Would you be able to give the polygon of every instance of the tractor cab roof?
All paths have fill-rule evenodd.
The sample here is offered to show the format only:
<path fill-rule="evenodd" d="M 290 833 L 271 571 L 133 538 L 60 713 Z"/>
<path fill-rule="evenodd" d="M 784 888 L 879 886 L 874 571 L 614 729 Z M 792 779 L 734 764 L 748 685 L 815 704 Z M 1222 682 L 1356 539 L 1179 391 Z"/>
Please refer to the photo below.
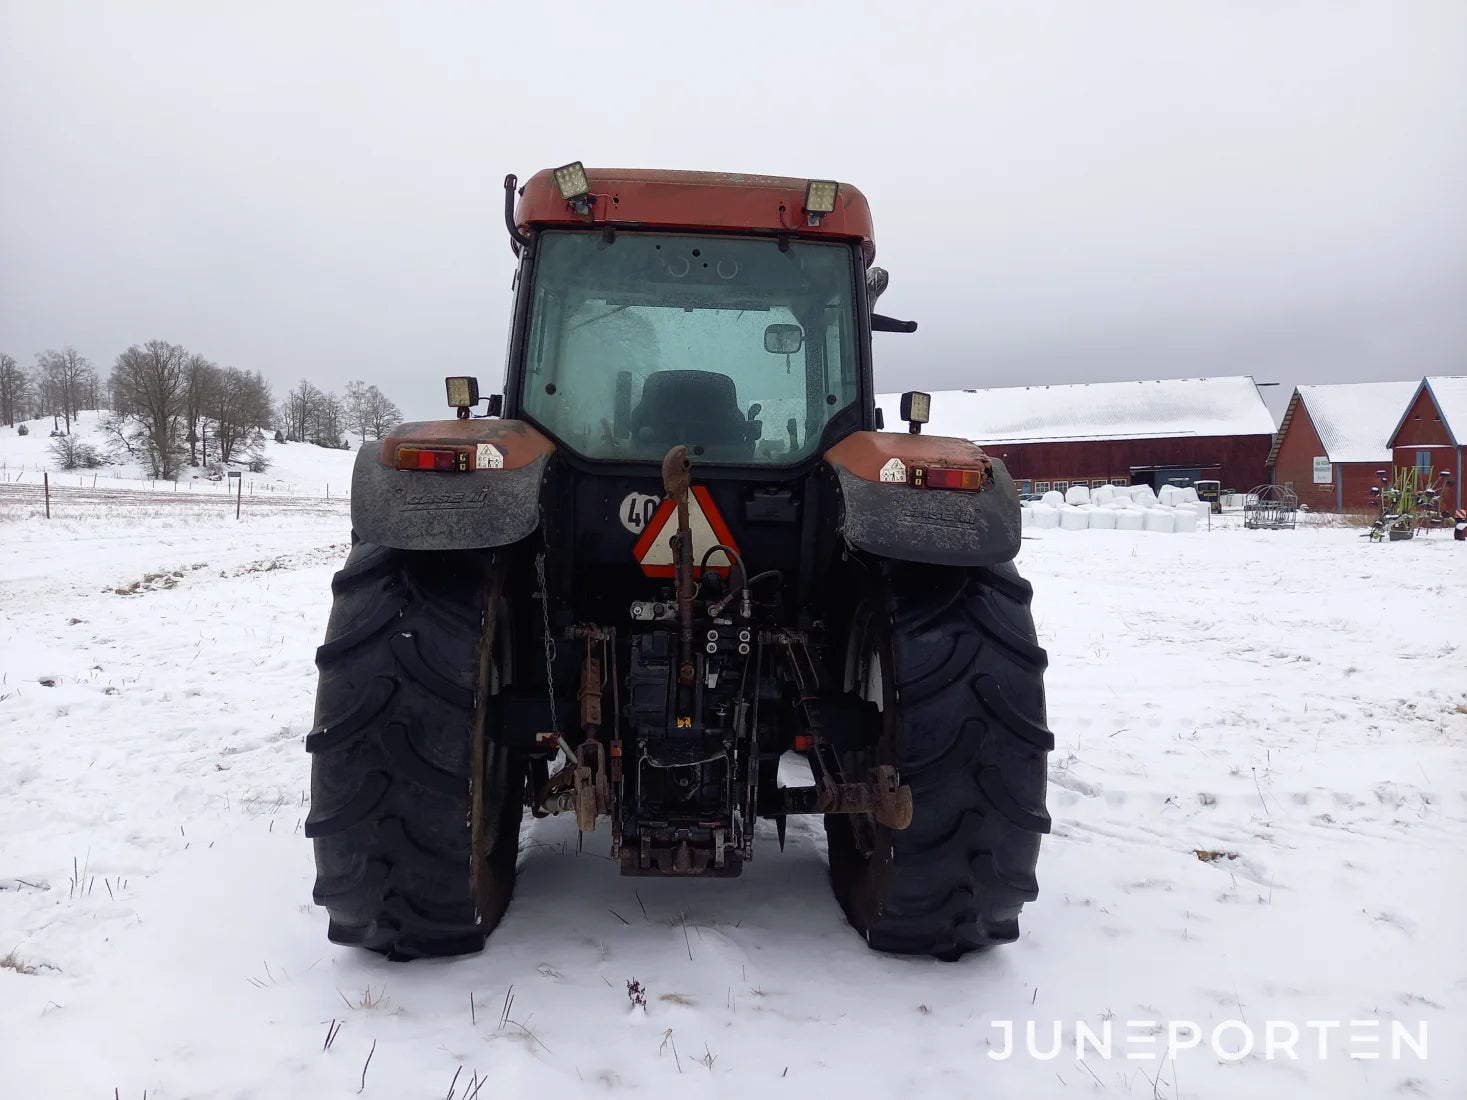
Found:
<path fill-rule="evenodd" d="M 784 232 L 812 239 L 859 240 L 868 267 L 876 257 L 870 209 L 863 194 L 851 184 L 840 183 L 831 212 L 813 220 L 805 215 L 806 179 L 730 173 L 663 170 L 584 169 L 583 174 L 591 190 L 578 204 L 564 198 L 552 170 L 541 170 L 524 183 L 515 212 L 515 223 L 521 232 L 544 227 L 634 226 L 666 230 Z"/>

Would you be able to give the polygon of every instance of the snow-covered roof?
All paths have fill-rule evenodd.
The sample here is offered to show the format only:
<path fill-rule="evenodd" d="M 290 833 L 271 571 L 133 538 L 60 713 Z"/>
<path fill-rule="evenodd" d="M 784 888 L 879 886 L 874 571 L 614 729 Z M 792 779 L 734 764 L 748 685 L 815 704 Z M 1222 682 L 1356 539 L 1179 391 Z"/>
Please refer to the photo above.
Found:
<path fill-rule="evenodd" d="M 1232 377 L 1113 382 L 932 392 L 931 420 L 925 430 L 935 434 L 970 439 L 980 444 L 1245 435 L 1272 435 L 1275 423 L 1251 377 Z M 899 394 L 879 394 L 877 400 L 889 427 L 899 429 Z"/>
<path fill-rule="evenodd" d="M 1331 462 L 1389 463 L 1392 457 L 1389 442 L 1402 413 L 1410 404 L 1420 383 L 1416 380 L 1322 385 L 1300 385 L 1296 391 Z"/>

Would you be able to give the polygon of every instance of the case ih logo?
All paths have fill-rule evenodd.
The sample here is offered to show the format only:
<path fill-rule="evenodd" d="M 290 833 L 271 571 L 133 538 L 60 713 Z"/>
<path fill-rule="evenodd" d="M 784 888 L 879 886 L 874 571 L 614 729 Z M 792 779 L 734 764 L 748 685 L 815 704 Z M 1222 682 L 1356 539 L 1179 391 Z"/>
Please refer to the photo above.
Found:
<path fill-rule="evenodd" d="M 472 509 L 486 506 L 489 500 L 489 490 L 485 488 L 472 491 L 450 492 L 422 492 L 410 494 L 402 508 L 407 511 L 432 509 Z"/>

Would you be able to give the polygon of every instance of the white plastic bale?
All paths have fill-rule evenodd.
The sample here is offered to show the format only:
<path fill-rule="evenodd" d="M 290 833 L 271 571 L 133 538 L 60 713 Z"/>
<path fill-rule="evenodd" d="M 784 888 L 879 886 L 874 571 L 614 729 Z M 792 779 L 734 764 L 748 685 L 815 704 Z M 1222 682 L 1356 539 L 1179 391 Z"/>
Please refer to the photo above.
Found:
<path fill-rule="evenodd" d="M 1197 500 L 1190 502 L 1189 507 L 1201 521 L 1206 521 L 1211 510 L 1211 506 L 1210 502 Z"/>
<path fill-rule="evenodd" d="M 1033 523 L 1033 511 L 1028 503 L 1024 503 L 1021 508 L 1021 528 L 1029 528 Z"/>
<path fill-rule="evenodd" d="M 1033 518 L 1032 526 L 1038 529 L 1053 529 L 1059 527 L 1059 508 L 1041 502 L 1032 509 Z"/>
<path fill-rule="evenodd" d="M 1071 505 L 1067 505 L 1059 511 L 1059 526 L 1065 530 L 1084 530 L 1088 528 L 1091 509 Z"/>
<path fill-rule="evenodd" d="M 1191 503 L 1199 501 L 1197 490 L 1192 485 L 1177 489 L 1178 494 L 1177 503 Z"/>
<path fill-rule="evenodd" d="M 1072 485 L 1065 492 L 1065 502 L 1070 505 L 1079 506 L 1090 503 L 1090 492 L 1087 485 Z"/>
<path fill-rule="evenodd" d="M 1158 499 L 1153 489 L 1147 485 L 1132 486 L 1132 501 L 1144 508 L 1155 507 L 1158 503 Z"/>
<path fill-rule="evenodd" d="M 1110 485 L 1103 485 L 1092 490 L 1090 496 L 1090 503 L 1098 507 L 1109 505 L 1116 497 L 1115 487 Z"/>
<path fill-rule="evenodd" d="M 1172 513 L 1173 529 L 1176 533 L 1192 533 L 1198 529 L 1198 514 L 1186 506 L 1175 508 Z"/>
<path fill-rule="evenodd" d="M 1178 490 L 1175 486 L 1169 485 L 1162 486 L 1157 495 L 1157 503 L 1163 507 L 1171 507 L 1175 504 Z"/>
<path fill-rule="evenodd" d="M 1089 525 L 1090 529 L 1098 530 L 1102 529 L 1111 530 L 1115 529 L 1117 525 L 1118 511 L 1109 507 L 1093 509 L 1089 516 Z"/>
<path fill-rule="evenodd" d="M 1042 495 L 1041 502 L 1046 505 L 1057 509 L 1065 503 L 1063 494 L 1055 490 L 1051 490 L 1046 492 Z"/>
<path fill-rule="evenodd" d="M 1146 514 L 1144 510 L 1137 508 L 1116 509 L 1116 529 L 1121 530 L 1140 531 L 1144 529 Z"/>
<path fill-rule="evenodd" d="M 1174 531 L 1174 523 L 1175 511 L 1159 507 L 1145 509 L 1143 516 L 1143 529 L 1149 532 L 1168 533 Z"/>

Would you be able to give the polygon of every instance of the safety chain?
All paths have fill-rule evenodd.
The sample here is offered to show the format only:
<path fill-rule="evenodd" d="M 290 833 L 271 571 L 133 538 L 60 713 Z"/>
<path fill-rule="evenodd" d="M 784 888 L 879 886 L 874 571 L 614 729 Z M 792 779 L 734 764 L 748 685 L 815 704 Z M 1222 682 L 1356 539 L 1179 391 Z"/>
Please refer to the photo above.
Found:
<path fill-rule="evenodd" d="M 559 734 L 558 720 L 556 706 L 553 667 L 556 651 L 556 644 L 551 631 L 548 612 L 548 596 L 545 567 L 545 554 L 542 552 L 536 555 L 535 563 L 541 601 L 544 632 L 544 648 L 546 663 L 547 685 L 552 733 Z"/>

